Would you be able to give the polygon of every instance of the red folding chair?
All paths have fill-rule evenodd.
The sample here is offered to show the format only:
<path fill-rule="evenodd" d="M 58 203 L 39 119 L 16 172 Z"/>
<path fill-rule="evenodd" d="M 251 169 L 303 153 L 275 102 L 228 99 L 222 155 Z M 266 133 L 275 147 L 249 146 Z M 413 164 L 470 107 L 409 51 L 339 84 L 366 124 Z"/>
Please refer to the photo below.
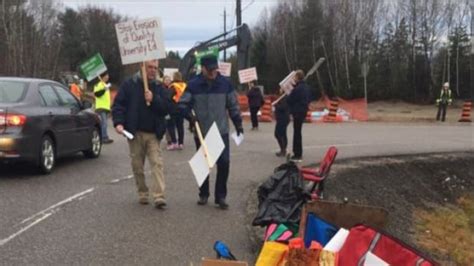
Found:
<path fill-rule="evenodd" d="M 312 200 L 323 199 L 324 181 L 328 176 L 330 172 L 331 167 L 337 155 L 338 151 L 336 147 L 331 146 L 327 151 L 324 157 L 319 166 L 320 167 L 316 169 L 306 168 L 300 168 L 301 175 L 303 176 L 304 180 L 309 181 L 309 192 Z"/>

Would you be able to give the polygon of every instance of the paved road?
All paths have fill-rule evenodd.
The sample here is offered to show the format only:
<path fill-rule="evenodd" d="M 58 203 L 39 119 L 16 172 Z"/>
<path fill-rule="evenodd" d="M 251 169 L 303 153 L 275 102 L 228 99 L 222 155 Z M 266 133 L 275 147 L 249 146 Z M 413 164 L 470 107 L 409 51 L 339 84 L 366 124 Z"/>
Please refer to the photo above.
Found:
<path fill-rule="evenodd" d="M 229 210 L 223 212 L 212 205 L 202 207 L 196 205 L 197 187 L 187 162 L 194 152 L 190 139 L 186 139 L 184 151 L 164 152 L 168 202 L 170 207 L 164 211 L 138 204 L 130 168 L 125 139 L 114 134 L 115 143 L 104 147 L 101 157 L 96 160 L 88 160 L 79 155 L 61 160 L 53 174 L 48 176 L 38 176 L 26 165 L 0 166 L 0 265 L 189 265 L 192 261 L 195 266 L 202 256 L 214 256 L 212 247 L 215 240 L 222 240 L 229 245 L 237 257 L 251 262 L 255 260 L 245 225 L 245 211 L 250 187 L 265 179 L 283 160 L 272 155 L 276 150 L 276 143 L 273 138 L 273 124 L 263 124 L 259 132 L 247 131 L 243 146 L 231 148 L 231 176 L 229 182 Z M 339 147 L 339 158 L 400 154 L 474 150 L 474 127 L 470 124 L 413 124 L 348 123 L 344 124 L 304 124 L 305 164 L 313 163 L 321 158 L 330 144 Z"/>

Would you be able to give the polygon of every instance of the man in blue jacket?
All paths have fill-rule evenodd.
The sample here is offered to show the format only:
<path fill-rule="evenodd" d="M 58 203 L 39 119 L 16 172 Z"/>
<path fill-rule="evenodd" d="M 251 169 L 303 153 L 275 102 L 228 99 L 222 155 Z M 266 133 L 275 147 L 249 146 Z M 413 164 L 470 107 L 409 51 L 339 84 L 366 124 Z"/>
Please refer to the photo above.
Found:
<path fill-rule="evenodd" d="M 234 125 L 238 135 L 243 134 L 242 120 L 239 106 L 235 91 L 229 80 L 221 75 L 217 69 L 218 67 L 217 58 L 211 55 L 201 58 L 201 73 L 188 82 L 188 87 L 180 99 L 180 107 L 186 109 L 188 116 L 193 109 L 196 115 L 193 119 L 198 121 L 204 137 L 214 122 L 216 123 L 225 145 L 225 149 L 217 161 L 217 175 L 215 189 L 215 203 L 222 209 L 228 209 L 228 204 L 226 203 L 227 189 L 227 183 L 229 172 L 230 161 L 229 140 L 229 126 L 228 117 L 230 117 Z M 200 188 L 198 204 L 203 205 L 207 204 L 209 193 L 209 176 Z M 198 138 L 195 135 L 195 142 L 198 149 L 200 145 Z"/>
<path fill-rule="evenodd" d="M 144 204 L 148 204 L 149 196 L 149 190 L 145 182 L 144 167 L 145 160 L 147 157 L 150 164 L 152 180 L 152 195 L 155 207 L 162 208 L 166 206 L 164 191 L 165 187 L 160 142 L 165 132 L 166 126 L 165 117 L 169 108 L 169 98 L 162 86 L 156 82 L 156 77 L 158 69 L 158 60 L 153 60 L 145 63 L 149 89 L 148 91 L 144 92 L 144 82 L 139 72 L 123 82 L 115 98 L 112 108 L 113 120 L 114 126 L 118 134 L 123 134 L 124 129 L 134 135 L 133 139 L 128 141 L 130 153 L 132 169 L 139 195 L 139 203 Z"/>
<path fill-rule="evenodd" d="M 295 88 L 292 90 L 287 99 L 287 103 L 291 114 L 293 118 L 293 126 L 294 130 L 293 141 L 293 155 L 290 159 L 297 162 L 302 162 L 303 149 L 302 146 L 302 126 L 306 116 L 308 110 L 309 100 L 309 92 L 306 84 L 304 80 L 304 74 L 303 70 L 297 70 L 294 78 L 295 84 Z"/>

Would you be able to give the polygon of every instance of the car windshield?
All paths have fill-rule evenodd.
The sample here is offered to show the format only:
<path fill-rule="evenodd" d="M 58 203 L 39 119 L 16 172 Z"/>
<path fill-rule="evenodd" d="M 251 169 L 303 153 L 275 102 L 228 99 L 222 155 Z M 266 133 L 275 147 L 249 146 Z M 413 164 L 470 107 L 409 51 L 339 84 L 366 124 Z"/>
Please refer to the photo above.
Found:
<path fill-rule="evenodd" d="M 23 98 L 25 94 L 27 87 L 28 83 L 27 82 L 17 81 L 10 81 L 0 80 L 0 103 L 15 103 L 20 102 Z"/>

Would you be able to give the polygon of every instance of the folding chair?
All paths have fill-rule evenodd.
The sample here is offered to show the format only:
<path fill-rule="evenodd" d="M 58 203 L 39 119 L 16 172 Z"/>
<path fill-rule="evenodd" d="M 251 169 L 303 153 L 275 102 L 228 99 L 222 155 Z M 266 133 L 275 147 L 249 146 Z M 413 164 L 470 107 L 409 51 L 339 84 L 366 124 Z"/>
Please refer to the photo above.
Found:
<path fill-rule="evenodd" d="M 300 168 L 301 174 L 305 180 L 310 182 L 308 186 L 311 200 L 323 199 L 324 183 L 330 172 L 331 167 L 337 155 L 338 151 L 336 147 L 331 146 L 327 151 L 324 157 L 319 166 L 320 167 L 316 169 L 308 168 Z"/>

